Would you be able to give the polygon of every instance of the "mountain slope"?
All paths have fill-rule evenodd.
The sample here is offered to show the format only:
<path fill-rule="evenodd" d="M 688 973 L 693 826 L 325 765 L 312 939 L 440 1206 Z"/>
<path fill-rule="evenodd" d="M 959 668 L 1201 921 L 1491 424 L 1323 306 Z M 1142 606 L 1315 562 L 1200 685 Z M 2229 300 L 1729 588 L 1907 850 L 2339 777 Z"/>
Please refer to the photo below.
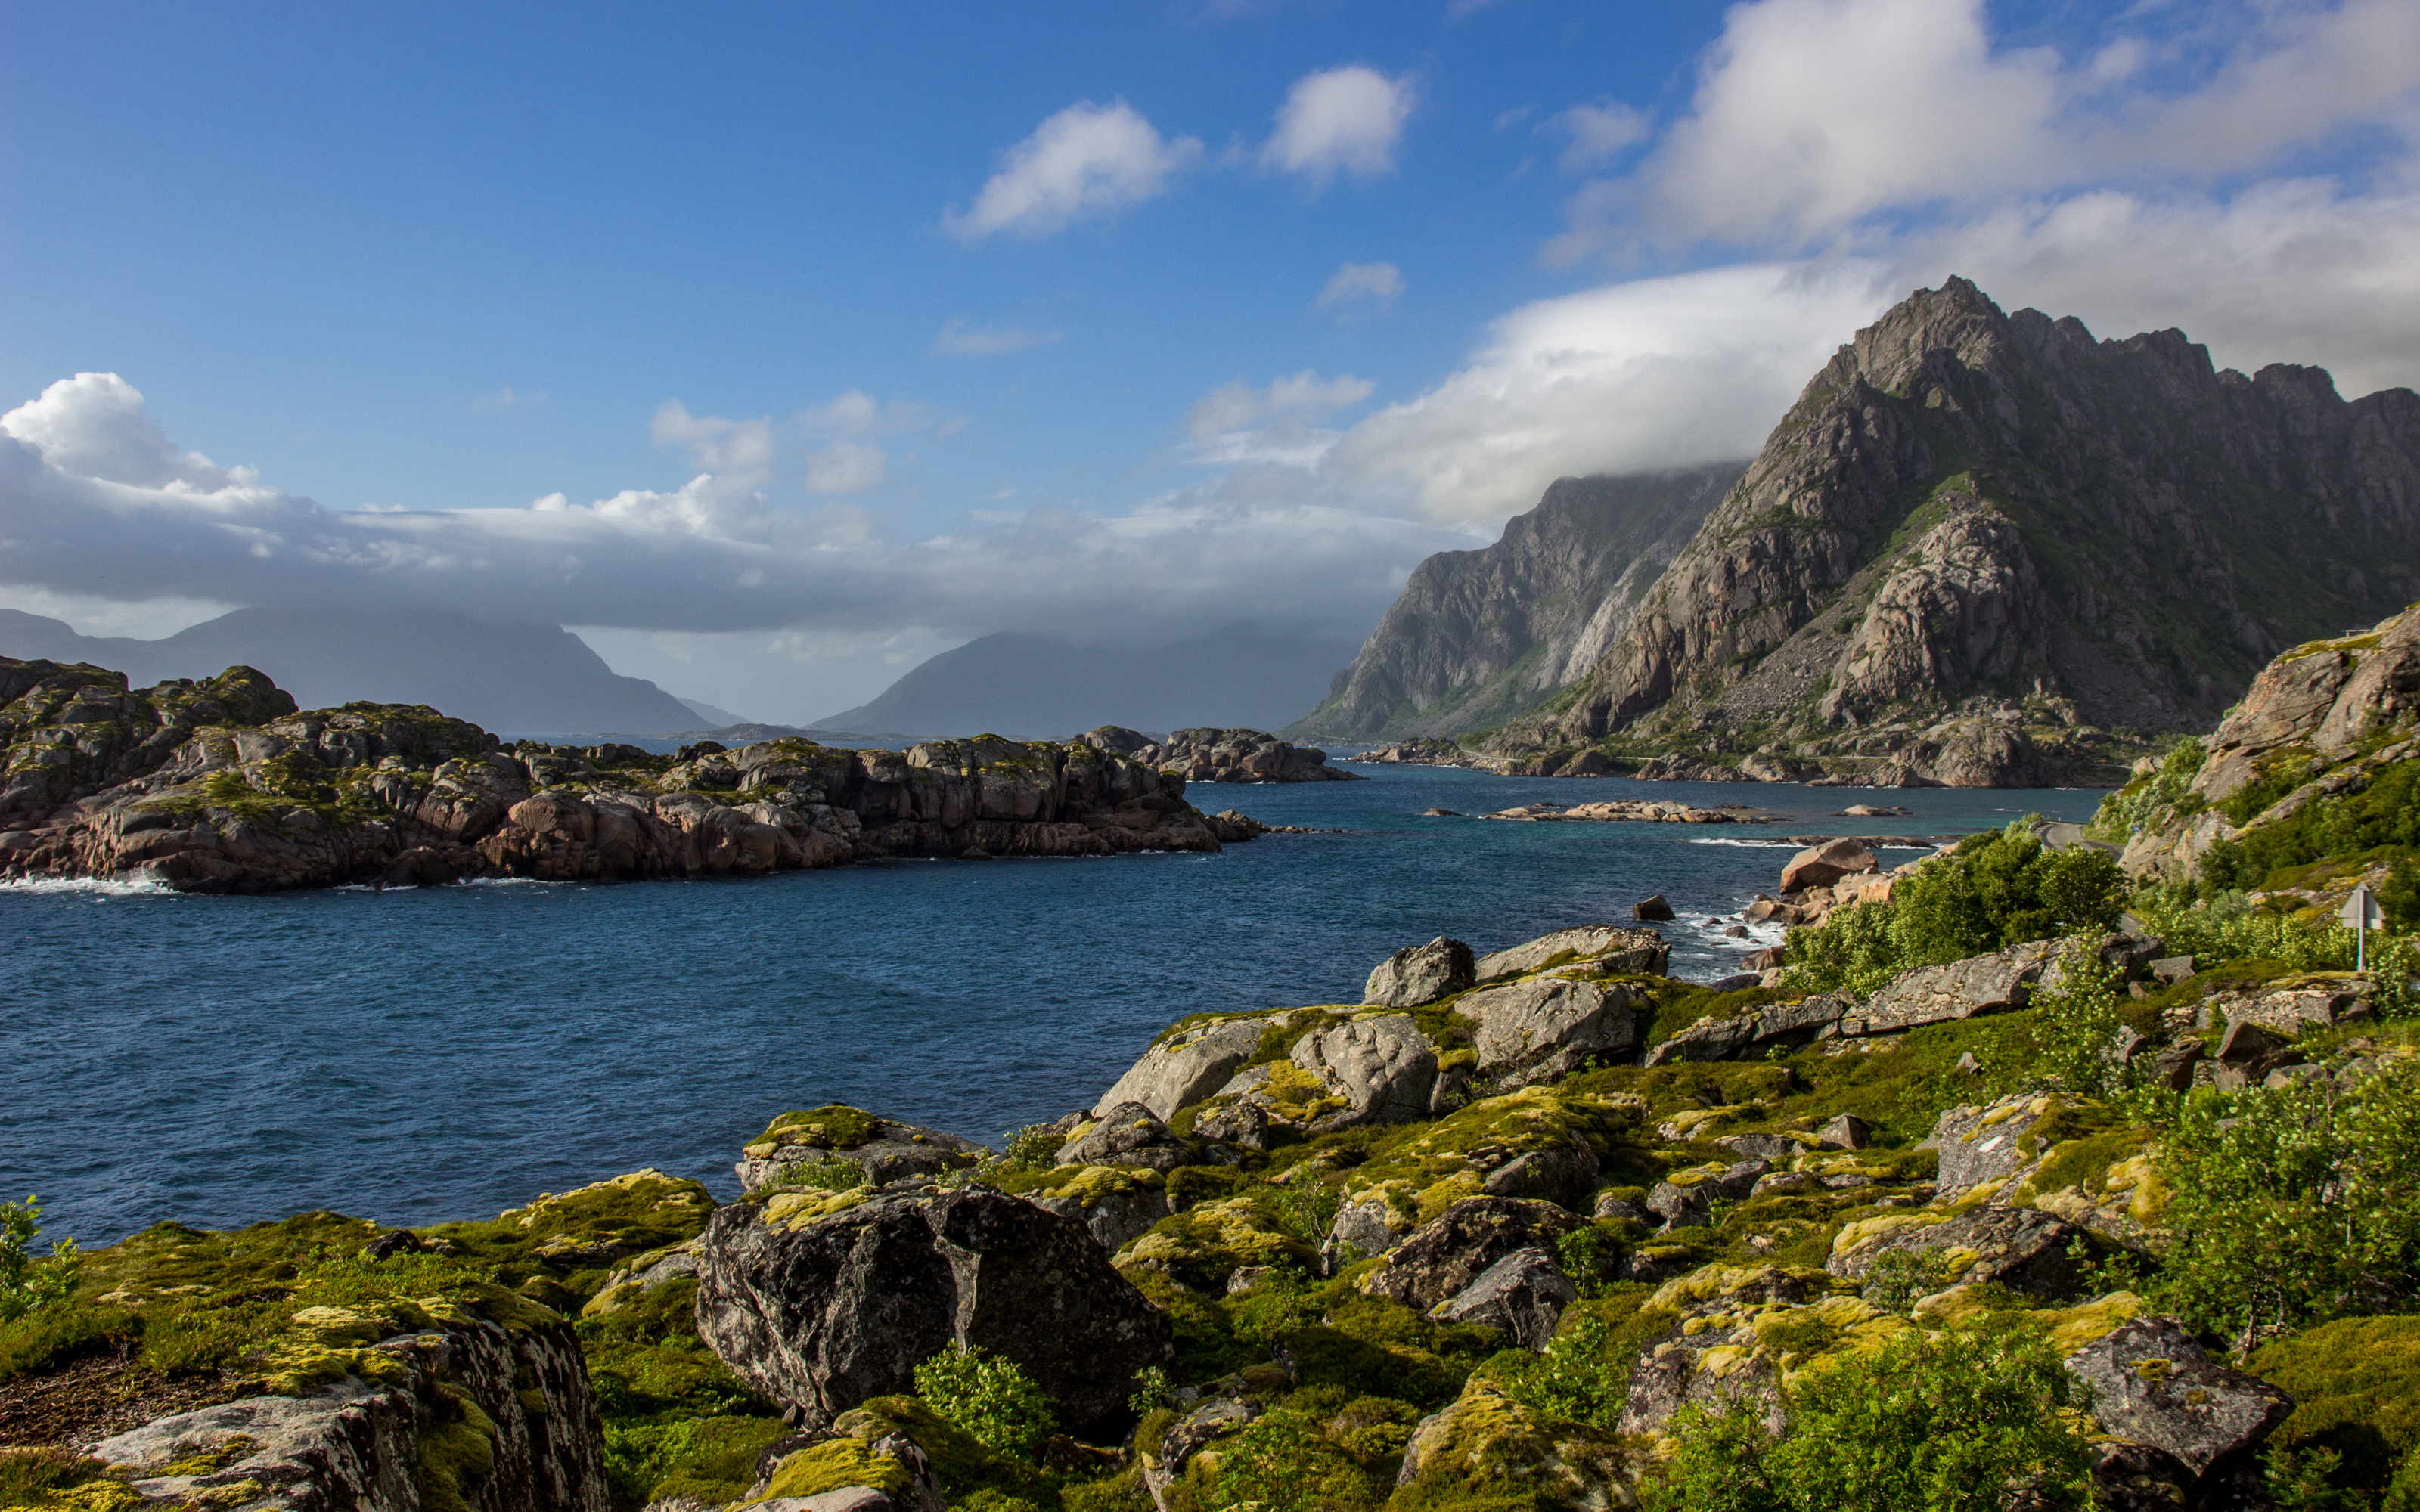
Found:
<path fill-rule="evenodd" d="M 2213 371 L 2207 351 L 2175 330 L 2097 343 L 2080 322 L 2025 310 L 2007 316 L 1970 283 L 1952 278 L 1938 291 L 1919 291 L 1846 345 L 1815 378 L 1585 681 L 1548 712 L 1490 743 L 1507 751 L 1596 742 L 1631 756 L 1664 752 L 1668 773 L 1740 764 L 1771 778 L 1819 766 L 1885 779 L 2008 786 L 2100 774 L 2123 740 L 2094 740 L 2093 726 L 2140 733 L 2205 727 L 2279 648 L 2374 621 L 2420 594 L 2420 394 L 2395 389 L 2346 403 L 2323 370 L 2278 364 L 2252 376 Z"/>
<path fill-rule="evenodd" d="M 155 640 L 82 636 L 61 621 L 0 609 L 0 656 L 92 664 L 125 672 L 135 688 L 176 678 L 208 678 L 236 665 L 255 667 L 294 695 L 303 708 L 333 707 L 351 701 L 429 704 L 488 728 L 514 733 L 680 732 L 699 728 L 696 713 L 651 682 L 618 675 L 577 636 L 553 625 L 489 623 L 453 611 L 349 611 L 244 609 Z"/>
<path fill-rule="evenodd" d="M 1352 642 L 1237 624 L 1203 637 L 1157 647 L 1083 646 L 1034 634 L 1004 633 L 986 636 L 925 660 L 868 703 L 815 721 L 826 729 L 924 733 L 974 730 L 1014 736 L 1062 737 L 1108 723 L 1157 732 L 1200 725 L 1271 730 L 1317 699 L 1337 666 L 1353 656 Z"/>
<path fill-rule="evenodd" d="M 1706 513 L 1744 471 L 1739 463 L 1660 474 L 1559 479 L 1531 510 L 1508 521 L 1499 541 L 1484 549 L 1438 553 L 1423 561 L 1352 664 L 1336 674 L 1327 699 L 1290 728 L 1288 734 L 1344 740 L 1452 734 L 1501 723 L 1531 709 L 1589 670 L 1625 624 L 1637 599 L 1695 532 Z"/>

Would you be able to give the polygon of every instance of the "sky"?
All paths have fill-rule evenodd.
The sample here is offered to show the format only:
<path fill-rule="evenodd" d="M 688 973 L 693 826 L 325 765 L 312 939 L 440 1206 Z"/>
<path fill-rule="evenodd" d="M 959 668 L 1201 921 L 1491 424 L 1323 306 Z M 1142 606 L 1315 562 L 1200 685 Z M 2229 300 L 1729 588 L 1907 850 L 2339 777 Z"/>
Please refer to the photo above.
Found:
<path fill-rule="evenodd" d="M 1745 458 L 1835 347 L 1909 291 L 1964 273 L 2003 303 L 2078 316 L 2102 337 L 2179 326 L 2226 365 L 2322 364 L 2346 396 L 2420 382 L 2420 13 L 2406 0 L 1979 4 L 1979 0 L 1749 0 L 1730 6 L 1528 0 L 1136 0 L 1094 4 L 721 5 L 716 8 L 0 4 L 0 602 L 101 634 L 162 635 L 239 605 L 429 607 L 571 625 L 618 670 L 760 719 L 804 722 L 867 699 L 928 655 L 993 630 L 1148 646 L 1243 620 L 1364 635 L 1424 554 L 1485 545 L 1556 476 Z"/>

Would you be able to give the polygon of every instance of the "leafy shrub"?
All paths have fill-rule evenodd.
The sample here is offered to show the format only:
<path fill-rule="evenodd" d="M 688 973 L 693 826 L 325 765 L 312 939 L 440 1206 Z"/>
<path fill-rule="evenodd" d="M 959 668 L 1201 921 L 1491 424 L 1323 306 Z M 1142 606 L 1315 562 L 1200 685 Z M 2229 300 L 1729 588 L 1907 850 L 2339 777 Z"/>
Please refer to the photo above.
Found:
<path fill-rule="evenodd" d="M 1280 1406 L 1217 1444 L 1217 1462 L 1205 1502 L 1217 1512 L 1324 1512 L 1328 1507 L 1370 1505 L 1375 1499 L 1367 1477 L 1318 1431 L 1318 1425 L 1303 1412 Z"/>
<path fill-rule="evenodd" d="M 2079 938 L 2061 947 L 2055 965 L 2056 985 L 2035 992 L 2024 1031 L 2010 1047 L 2016 1057 L 2003 1078 L 2030 1089 L 2053 1089 L 2086 1097 L 2103 1097 L 2120 1089 L 2123 1069 L 2111 1053 L 2122 1026 L 2116 972 L 2103 964 L 2090 943 Z"/>
<path fill-rule="evenodd" d="M 1668 1427 L 1677 1451 L 1645 1488 L 1645 1504 L 1655 1512 L 1833 1512 L 1839 1508 L 1923 1508 L 1930 1512 L 1999 1512 L 2009 1504 L 2079 1508 L 2088 1504 L 2092 1451 L 2065 1413 L 2080 1393 L 2047 1345 L 2035 1341 L 1909 1335 L 1868 1357 L 1852 1355 L 1802 1377 L 1783 1394 L 1792 1422 L 1781 1438 L 1768 1436 L 1759 1408 L 1737 1400 L 1721 1412 L 1691 1406 Z"/>
<path fill-rule="evenodd" d="M 915 1392 L 938 1412 L 994 1452 L 1034 1459 L 1055 1423 L 1055 1409 L 1049 1397 L 1013 1362 L 980 1349 L 953 1343 L 914 1368 Z"/>
<path fill-rule="evenodd" d="M 2153 1300 L 2205 1329 L 2242 1336 L 2245 1347 L 2274 1332 L 2337 1316 L 2383 1311 L 2412 1294 L 2420 1259 L 2420 1070 L 2406 1066 L 2379 1072 L 2347 1093 L 2323 1079 L 2226 1093 L 2201 1088 L 2186 1099 L 2154 1158 L 2173 1195 L 2162 1225 L 2170 1234 Z"/>
<path fill-rule="evenodd" d="M 1280 1188 L 1276 1206 L 1280 1222 L 1288 1231 L 1311 1245 L 1322 1243 L 1341 1207 L 1341 1193 L 1334 1187 L 1323 1184 L 1307 1171 Z"/>
<path fill-rule="evenodd" d="M 30 1248 L 40 1232 L 39 1197 L 31 1195 L 23 1202 L 0 1202 L 0 1322 L 12 1321 L 36 1309 L 64 1301 L 71 1292 L 82 1265 L 72 1238 L 57 1240 L 48 1257 L 35 1257 Z"/>
<path fill-rule="evenodd" d="M 870 1184 L 870 1175 L 863 1165 L 839 1155 L 828 1155 L 813 1161 L 792 1163 L 778 1167 L 774 1184 L 780 1187 L 836 1191 L 850 1190 Z"/>
<path fill-rule="evenodd" d="M 2420 848 L 2420 761 L 2404 761 L 2382 769 L 2360 793 L 2322 795 L 2289 817 L 2259 826 L 2236 841 L 2216 843 L 2204 856 L 2199 879 L 2207 890 L 2260 887 L 2275 871 L 2385 846 Z M 2284 787 L 2257 786 L 2226 806 L 2251 810 L 2232 815 L 2240 824 L 2310 774 L 2298 768 L 2284 779 Z"/>
<path fill-rule="evenodd" d="M 2004 829 L 1973 835 L 1897 882 L 1890 903 L 1837 909 L 1821 927 L 1790 932 L 1788 985 L 1798 990 L 1870 992 L 1904 970 L 1955 961 L 2061 933 L 2105 931 L 2114 925 L 2129 892 L 2123 873 L 2105 853 L 2086 847 L 2051 851 L 2030 819 L 2014 822 Z"/>
<path fill-rule="evenodd" d="M 1010 1170 L 1038 1172 L 1050 1170 L 1057 1165 L 1056 1154 L 1064 1142 L 1062 1135 L 1048 1124 L 1028 1124 L 1004 1134 L 1004 1150 L 1001 1158 Z"/>
<path fill-rule="evenodd" d="M 2206 761 L 2206 749 L 2196 739 L 2185 738 L 2171 748 L 2151 778 L 2133 781 L 2104 796 L 2086 830 L 2094 838 L 2122 845 L 2129 840 L 2136 826 L 2153 821 L 2163 810 L 2171 810 L 2189 814 L 2201 809 L 2201 801 L 2187 791 Z"/>
<path fill-rule="evenodd" d="M 1952 1279 L 1947 1256 L 1937 1248 L 1918 1251 L 1890 1250 L 1878 1257 L 1867 1273 L 1861 1291 L 1862 1299 L 1887 1311 L 1906 1316 L 1917 1301 L 1947 1288 Z"/>

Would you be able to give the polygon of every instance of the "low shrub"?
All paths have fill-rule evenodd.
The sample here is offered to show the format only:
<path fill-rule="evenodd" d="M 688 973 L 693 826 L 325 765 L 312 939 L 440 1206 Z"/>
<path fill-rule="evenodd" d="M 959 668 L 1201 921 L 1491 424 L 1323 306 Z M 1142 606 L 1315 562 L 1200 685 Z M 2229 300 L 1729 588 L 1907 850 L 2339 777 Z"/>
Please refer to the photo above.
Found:
<path fill-rule="evenodd" d="M 935 1412 L 995 1452 L 1034 1460 L 1056 1423 L 1054 1403 L 1015 1363 L 978 1348 L 953 1343 L 914 1368 L 916 1392 Z"/>

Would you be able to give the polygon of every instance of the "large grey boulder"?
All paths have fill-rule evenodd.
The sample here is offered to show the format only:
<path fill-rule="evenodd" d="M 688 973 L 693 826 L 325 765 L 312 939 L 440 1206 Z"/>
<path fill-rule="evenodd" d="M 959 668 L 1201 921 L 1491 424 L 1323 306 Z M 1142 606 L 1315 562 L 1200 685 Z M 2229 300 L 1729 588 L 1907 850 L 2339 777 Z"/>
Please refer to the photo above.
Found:
<path fill-rule="evenodd" d="M 1679 1180 L 1661 1180 L 1650 1190 L 1645 1205 L 1649 1211 L 1665 1218 L 1665 1229 L 1710 1226 L 1714 1201 L 1739 1202 L 1748 1199 L 1760 1180 L 1771 1169 L 1770 1163 L 1759 1159 L 1735 1163 L 1718 1170 L 1675 1173 Z"/>
<path fill-rule="evenodd" d="M 1360 1284 L 1366 1293 L 1391 1298 L 1424 1313 L 1466 1289 L 1499 1259 L 1520 1249 L 1548 1246 L 1582 1226 L 1581 1220 L 1559 1207 L 1541 1201 L 1485 1196 L 1459 1200 L 1439 1216 L 1413 1230 L 1392 1252 L 1386 1265 L 1365 1276 Z"/>
<path fill-rule="evenodd" d="M 1916 1026 L 2023 1008 L 2055 951 L 2053 942 L 2034 942 L 1975 958 L 1904 973 L 1880 989 L 1841 1020 L 1838 1032 L 1845 1036 L 1882 1034 Z"/>
<path fill-rule="evenodd" d="M 1705 1062 L 1731 1058 L 1776 1045 L 1796 1046 L 1825 1037 L 1836 1029 L 1850 1005 L 1842 998 L 1818 993 L 1796 1002 L 1759 1004 L 1745 1013 L 1697 1021 L 1649 1050 L 1640 1063 L 1652 1067 L 1672 1062 Z"/>
<path fill-rule="evenodd" d="M 2051 1300 L 2073 1299 L 2086 1289 L 2086 1266 L 2108 1251 L 2085 1230 L 2052 1214 L 2034 1210 L 1984 1208 L 1931 1226 L 1899 1229 L 1829 1256 L 1825 1268 L 1833 1274 L 1862 1280 L 1886 1254 L 1972 1256 L 1949 1279 L 1957 1283 L 1993 1283 L 2014 1291 Z"/>
<path fill-rule="evenodd" d="M 1045 1210 L 1082 1225 L 1104 1250 L 1112 1254 L 1174 1211 L 1164 1187 L 1125 1178 L 1126 1173 L 1099 1173 L 1112 1178 L 1107 1180 L 1091 1180 L 1089 1171 L 1063 1188 L 1026 1194 L 1025 1199 Z"/>
<path fill-rule="evenodd" d="M 1191 1151 L 1144 1104 L 1128 1102 L 1108 1108 L 1089 1129 L 1063 1145 L 1054 1158 L 1058 1165 L 1131 1165 L 1166 1172 L 1194 1161 Z"/>
<path fill-rule="evenodd" d="M 1150 1048 L 1093 1107 L 1096 1116 L 1123 1103 L 1141 1103 L 1162 1121 L 1174 1117 L 1177 1111 L 1214 1093 L 1254 1054 L 1265 1027 L 1265 1020 L 1255 1018 L 1218 1019 L 1178 1032 Z"/>
<path fill-rule="evenodd" d="M 1543 1200 L 1576 1210 L 1586 1206 L 1595 1190 L 1601 1164 L 1594 1149 L 1575 1134 L 1569 1138 L 1523 1152 L 1485 1172 L 1481 1187 L 1490 1196 Z"/>
<path fill-rule="evenodd" d="M 1350 1244 L 1356 1256 L 1366 1257 L 1388 1254 L 1400 1244 L 1403 1236 L 1388 1224 L 1389 1208 L 1381 1197 L 1342 1205 L 1329 1228 L 1328 1248 Z"/>
<path fill-rule="evenodd" d="M 1404 948 L 1373 969 L 1365 985 L 1364 1003 L 1388 1007 L 1417 1007 L 1470 987 L 1475 981 L 1474 961 L 1467 944 L 1441 936 L 1424 945 Z"/>
<path fill-rule="evenodd" d="M 1434 1047 L 1408 1015 L 1383 1015 L 1345 1022 L 1330 1029 L 1304 1036 L 1292 1052 L 1291 1063 L 1318 1079 L 1330 1095 L 1343 1099 L 1344 1107 L 1318 1119 L 1311 1126 L 1322 1131 L 1362 1124 L 1413 1121 L 1433 1117 L 1438 1063 Z"/>
<path fill-rule="evenodd" d="M 1656 931 L 1605 925 L 1560 930 L 1510 949 L 1479 957 L 1474 964 L 1476 980 L 1482 984 L 1569 964 L 1585 963 L 1603 973 L 1663 975 L 1668 963 L 1670 947 Z"/>
<path fill-rule="evenodd" d="M 2292 1412 L 2294 1404 L 2285 1391 L 2252 1376 L 2213 1364 L 2191 1335 L 2172 1319 L 2135 1318 L 2065 1361 L 2067 1371 L 2092 1393 L 2091 1414 L 2112 1437 L 2160 1450 L 2206 1482 L 2213 1470 L 2245 1457 Z"/>
<path fill-rule="evenodd" d="M 415 1512 L 433 1444 L 443 1444 L 463 1503 L 479 1512 L 605 1512 L 613 1500 L 604 1466 L 602 1435 L 581 1347 L 568 1322 L 518 1296 L 495 1288 L 491 1296 L 437 1317 L 408 1304 L 392 1315 L 373 1308 L 309 1308 L 296 1318 L 331 1342 L 368 1347 L 380 1361 L 375 1383 L 351 1374 L 303 1397 L 255 1396 L 161 1417 L 88 1448 L 151 1506 L 224 1505 L 228 1487 L 248 1483 L 256 1490 L 240 1504 L 266 1512 L 318 1512 L 336 1506 L 370 1512 Z"/>
<path fill-rule="evenodd" d="M 1113 1268 L 1086 1227 L 1013 1196 L 979 1189 L 945 1191 L 910 1187 L 878 1191 L 851 1207 L 825 1214 L 804 1198 L 737 1203 L 717 1211 L 701 1242 L 696 1316 L 701 1336 L 734 1373 L 817 1427 L 872 1396 L 910 1391 L 914 1365 L 954 1342 L 990 1350 L 1016 1362 L 1057 1405 L 1063 1426 L 1076 1427 L 1124 1406 L 1135 1371 L 1171 1360 L 1169 1319 Z"/>
<path fill-rule="evenodd" d="M 1534 978 L 1524 982 L 1470 993 L 1455 1001 L 1454 1012 L 1476 1022 L 1473 1043 L 1479 1058 L 1478 1074 L 1502 1090 L 1556 1080 L 1584 1068 L 1592 1055 L 1626 1057 L 1638 1040 L 1637 1017 L 1646 997 L 1629 985 Z"/>
<path fill-rule="evenodd" d="M 1564 1308 L 1578 1299 L 1576 1289 L 1544 1248 L 1531 1246 L 1509 1254 L 1489 1266 L 1470 1285 L 1432 1310 L 1431 1316 L 1442 1321 L 1478 1324 L 1497 1330 L 1521 1348 L 1542 1351 L 1553 1336 Z"/>
<path fill-rule="evenodd" d="M 1644 1345 L 1632 1365 L 1624 1410 L 1615 1427 L 1620 1434 L 1659 1433 L 1683 1407 L 1695 1405 L 1719 1410 L 1733 1401 L 1761 1410 L 1767 1430 L 1778 1434 L 1788 1424 L 1778 1401 L 1777 1363 L 1757 1335 L 1760 1315 L 1821 1300 L 1820 1275 L 1767 1265 L 1753 1272 L 1730 1272 L 1715 1295 L 1683 1304 L 1680 1317 L 1665 1334 Z"/>
<path fill-rule="evenodd" d="M 2037 1157 L 2025 1149 L 2024 1137 L 2049 1109 L 2051 1100 L 2035 1094 L 2016 1094 L 1985 1104 L 1955 1106 L 1940 1115 L 1925 1145 L 1938 1151 L 1937 1196 L 1945 1203 L 1987 1181 L 2004 1181 Z"/>

